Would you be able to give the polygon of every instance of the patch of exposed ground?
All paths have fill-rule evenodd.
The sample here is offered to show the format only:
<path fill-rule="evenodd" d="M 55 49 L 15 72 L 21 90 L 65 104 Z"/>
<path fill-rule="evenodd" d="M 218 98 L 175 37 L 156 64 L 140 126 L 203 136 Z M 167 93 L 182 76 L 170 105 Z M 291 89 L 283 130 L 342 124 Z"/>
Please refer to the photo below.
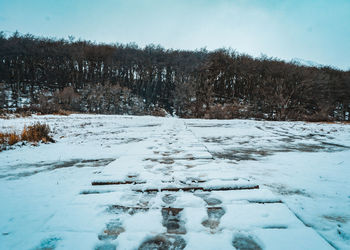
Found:
<path fill-rule="evenodd" d="M 173 201 L 174 203 L 177 197 L 173 194 L 166 194 L 162 197 L 162 201 L 166 204 L 168 205 L 173 203 Z"/>
<path fill-rule="evenodd" d="M 186 247 L 186 243 L 184 239 L 180 236 L 176 235 L 161 234 L 154 237 L 150 238 L 146 240 L 139 246 L 138 250 L 149 250 L 153 249 L 164 250 L 181 250 L 185 248 Z"/>
<path fill-rule="evenodd" d="M 181 219 L 181 215 L 183 210 L 183 208 L 174 208 L 168 207 L 170 208 L 162 208 L 161 212 L 163 218 L 162 222 L 163 226 L 167 229 L 167 233 L 170 234 L 186 234 L 185 224 L 184 220 Z"/>
<path fill-rule="evenodd" d="M 273 153 L 266 150 L 253 148 L 240 148 L 242 149 L 237 148 L 239 149 L 226 150 L 218 152 L 210 152 L 214 158 L 215 159 L 223 159 L 239 161 L 250 160 L 259 160 L 259 158 L 264 157 L 271 155 Z"/>
<path fill-rule="evenodd" d="M 350 221 L 350 217 L 349 216 L 341 215 L 325 215 L 322 217 L 330 221 L 334 222 L 343 223 L 348 223 L 346 222 Z"/>
<path fill-rule="evenodd" d="M 339 144 L 325 142 L 321 142 L 317 144 L 311 143 L 310 144 L 304 143 L 286 143 L 282 145 L 277 145 L 274 147 L 237 147 L 230 149 L 225 149 L 221 151 L 214 151 L 210 152 L 214 158 L 220 159 L 224 159 L 240 161 L 249 160 L 259 160 L 264 157 L 270 156 L 277 153 L 284 152 L 337 152 L 346 150 L 350 150 L 350 147 Z"/>
<path fill-rule="evenodd" d="M 270 187 L 272 191 L 273 191 L 281 195 L 286 196 L 297 195 L 311 198 L 311 195 L 306 192 L 306 190 L 300 189 L 294 189 L 281 184 L 267 184 L 266 186 Z"/>
<path fill-rule="evenodd" d="M 36 250 L 54 250 L 56 247 L 58 243 L 61 239 L 62 238 L 55 237 L 52 237 L 42 240 L 39 246 L 34 249 Z"/>
<path fill-rule="evenodd" d="M 113 240 L 117 239 L 117 238 L 121 233 L 125 232 L 125 230 L 122 226 L 121 222 L 119 220 L 115 220 L 106 224 L 106 226 L 104 230 L 98 235 L 98 239 L 102 241 Z"/>
<path fill-rule="evenodd" d="M 236 234 L 233 239 L 232 244 L 237 250 L 261 250 L 263 249 L 252 236 L 248 235 L 240 234 Z"/>
<path fill-rule="evenodd" d="M 273 155 L 282 152 L 337 152 L 346 150 L 350 150 L 350 146 L 331 141 L 334 140 L 330 133 L 334 133 L 338 131 L 334 129 L 328 131 L 321 129 L 317 132 L 305 127 L 295 127 L 296 133 L 292 133 L 288 129 L 281 127 L 274 127 L 266 125 L 262 126 L 256 126 L 257 129 L 264 131 L 264 134 L 255 135 L 243 134 L 239 136 L 234 135 L 232 136 L 210 136 L 206 135 L 201 138 L 204 144 L 213 145 L 216 149 L 218 145 L 222 150 L 210 150 L 210 152 L 215 158 L 239 161 L 250 160 L 259 160 L 264 157 Z M 224 127 L 235 129 L 229 124 L 187 124 L 193 127 Z"/>
<path fill-rule="evenodd" d="M 107 212 L 117 214 L 128 213 L 129 215 L 133 215 L 139 212 L 145 212 L 149 210 L 149 208 L 147 207 L 141 207 L 137 206 L 133 207 L 118 205 L 111 205 L 107 207 Z"/>

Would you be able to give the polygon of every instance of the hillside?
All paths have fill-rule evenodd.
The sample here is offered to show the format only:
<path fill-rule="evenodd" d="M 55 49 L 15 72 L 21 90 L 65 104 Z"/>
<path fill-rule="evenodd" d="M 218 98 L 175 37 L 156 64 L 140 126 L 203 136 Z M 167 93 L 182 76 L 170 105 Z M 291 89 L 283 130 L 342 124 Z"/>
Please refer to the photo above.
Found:
<path fill-rule="evenodd" d="M 27 110 L 32 112 L 53 113 L 63 110 L 87 113 L 116 114 L 174 114 L 186 118 L 259 118 L 272 120 L 349 121 L 350 99 L 350 72 L 322 66 L 305 66 L 298 62 L 289 62 L 267 57 L 254 58 L 230 49 L 185 51 L 181 50 L 166 50 L 159 46 L 151 45 L 141 48 L 134 44 L 97 44 L 90 41 L 41 38 L 17 33 L 8 37 L 0 32 L 0 108 L 3 112 Z"/>

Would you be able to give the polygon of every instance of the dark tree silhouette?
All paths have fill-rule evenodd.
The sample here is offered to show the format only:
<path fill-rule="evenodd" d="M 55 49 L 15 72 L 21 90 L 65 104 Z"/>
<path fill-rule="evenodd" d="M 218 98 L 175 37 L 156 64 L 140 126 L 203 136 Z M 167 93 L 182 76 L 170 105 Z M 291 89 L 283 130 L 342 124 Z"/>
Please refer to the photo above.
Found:
<path fill-rule="evenodd" d="M 31 111 L 56 112 L 60 109 L 87 112 L 114 114 L 130 113 L 135 114 L 150 114 L 157 109 L 163 109 L 170 113 L 174 112 L 181 117 L 232 118 L 244 118 L 251 117 L 280 120 L 349 120 L 350 102 L 350 71 L 344 71 L 328 67 L 307 67 L 264 56 L 256 58 L 228 49 L 221 49 L 210 52 L 204 49 L 194 51 L 174 50 L 167 50 L 158 45 L 149 45 L 141 49 L 135 44 L 97 44 L 90 41 L 75 40 L 72 36 L 68 40 L 60 39 L 37 38 L 31 35 L 22 35 L 17 32 L 8 37 L 0 31 L 0 109 L 23 109 L 26 104 Z"/>

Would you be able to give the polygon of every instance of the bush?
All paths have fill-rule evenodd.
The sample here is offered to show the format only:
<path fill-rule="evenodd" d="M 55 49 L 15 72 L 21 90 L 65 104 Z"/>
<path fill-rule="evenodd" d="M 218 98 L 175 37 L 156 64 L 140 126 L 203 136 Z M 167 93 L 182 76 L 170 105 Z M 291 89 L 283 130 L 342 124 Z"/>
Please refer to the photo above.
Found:
<path fill-rule="evenodd" d="M 49 126 L 46 124 L 42 124 L 38 122 L 33 125 L 27 127 L 25 126 L 21 134 L 20 135 L 14 132 L 10 133 L 0 133 L 0 151 L 4 150 L 8 148 L 8 146 L 11 146 L 21 141 L 25 141 L 29 142 L 36 143 L 41 141 L 45 143 L 52 142 L 56 142 L 52 139 L 53 138 L 49 136 L 50 130 Z"/>
<path fill-rule="evenodd" d="M 20 141 L 20 136 L 15 133 L 0 133 L 0 144 L 3 145 L 13 145 Z"/>
<path fill-rule="evenodd" d="M 67 110 L 59 109 L 58 111 L 53 113 L 55 115 L 69 116 L 70 115 L 74 113 L 74 112 Z"/>
<path fill-rule="evenodd" d="M 220 104 L 216 104 L 209 106 L 204 115 L 203 118 L 208 119 L 227 119 L 244 118 L 247 116 L 250 111 L 250 107 L 247 105 L 240 104 L 236 103 L 232 104 L 226 104 L 222 105 Z"/>
<path fill-rule="evenodd" d="M 155 108 L 153 109 L 155 110 L 153 110 L 149 113 L 153 116 L 165 117 L 167 114 L 167 113 L 164 109 L 157 107 Z"/>
<path fill-rule="evenodd" d="M 27 127 L 24 127 L 24 128 L 21 135 L 21 139 L 22 141 L 35 142 L 43 141 L 44 142 L 54 142 L 54 140 L 49 136 L 50 130 L 49 126 L 46 124 L 40 124 L 39 122 Z"/>

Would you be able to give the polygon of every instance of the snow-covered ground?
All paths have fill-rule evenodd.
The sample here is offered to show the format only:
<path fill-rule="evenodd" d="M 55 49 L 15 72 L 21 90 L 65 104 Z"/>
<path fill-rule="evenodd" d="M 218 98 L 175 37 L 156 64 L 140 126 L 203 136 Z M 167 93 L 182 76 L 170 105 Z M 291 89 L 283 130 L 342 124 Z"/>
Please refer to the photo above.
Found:
<path fill-rule="evenodd" d="M 73 115 L 69 116 L 37 116 L 4 120 L 0 120 L 0 131 L 19 131 L 26 125 L 39 121 L 51 125 L 56 143 L 17 147 L 11 150 L 0 152 L 0 249 L 150 249 L 156 245 L 171 249 L 241 249 L 245 247 L 263 249 L 350 249 L 350 126 L 343 124 L 322 124 L 298 122 L 276 122 L 241 120 L 188 120 L 172 118 L 88 115 Z"/>

